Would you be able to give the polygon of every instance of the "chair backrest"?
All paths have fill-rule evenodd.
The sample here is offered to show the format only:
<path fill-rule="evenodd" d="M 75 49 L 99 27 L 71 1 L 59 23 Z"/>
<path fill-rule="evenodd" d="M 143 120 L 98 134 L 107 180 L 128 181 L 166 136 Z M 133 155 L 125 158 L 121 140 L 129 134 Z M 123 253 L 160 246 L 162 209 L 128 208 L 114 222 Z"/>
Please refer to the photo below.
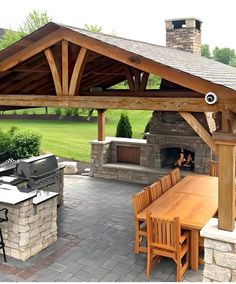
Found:
<path fill-rule="evenodd" d="M 162 193 L 164 193 L 169 189 L 172 187 L 171 176 L 169 175 L 171 174 L 167 175 L 163 177 L 160 179 L 162 188 Z"/>
<path fill-rule="evenodd" d="M 176 168 L 170 172 L 172 184 L 173 185 L 177 184 L 181 179 L 180 170 L 178 167 Z"/>
<path fill-rule="evenodd" d="M 213 176 L 218 177 L 218 167 L 219 169 L 218 161 L 211 160 L 210 163 L 210 176 Z"/>
<path fill-rule="evenodd" d="M 160 181 L 156 181 L 156 182 L 152 184 L 149 186 L 145 187 L 145 190 L 148 190 L 150 199 L 151 203 L 152 202 L 158 198 L 162 195 L 162 190 L 161 183 Z"/>
<path fill-rule="evenodd" d="M 147 212 L 147 236 L 148 242 L 152 248 L 153 247 L 160 249 L 172 251 L 177 251 L 180 245 L 181 229 L 180 224 L 179 217 L 175 217 L 174 219 L 170 220 L 165 219 L 161 219 L 154 217 L 152 217 L 150 212 Z"/>
<path fill-rule="evenodd" d="M 132 197 L 134 212 L 135 217 L 140 211 L 147 207 L 150 203 L 150 199 L 148 190 L 143 190 L 141 191 Z"/>

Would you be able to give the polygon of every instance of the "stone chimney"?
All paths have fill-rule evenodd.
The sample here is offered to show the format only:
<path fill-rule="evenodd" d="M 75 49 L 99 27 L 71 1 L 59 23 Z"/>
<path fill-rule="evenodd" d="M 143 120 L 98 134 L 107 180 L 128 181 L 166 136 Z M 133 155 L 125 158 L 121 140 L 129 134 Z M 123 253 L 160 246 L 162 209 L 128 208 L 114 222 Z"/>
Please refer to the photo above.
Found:
<path fill-rule="evenodd" d="M 202 22 L 199 20 L 195 18 L 182 18 L 180 19 L 173 19 L 167 20 L 165 21 L 166 25 L 166 46 L 180 49 L 197 54 L 201 55 L 201 26 Z"/>

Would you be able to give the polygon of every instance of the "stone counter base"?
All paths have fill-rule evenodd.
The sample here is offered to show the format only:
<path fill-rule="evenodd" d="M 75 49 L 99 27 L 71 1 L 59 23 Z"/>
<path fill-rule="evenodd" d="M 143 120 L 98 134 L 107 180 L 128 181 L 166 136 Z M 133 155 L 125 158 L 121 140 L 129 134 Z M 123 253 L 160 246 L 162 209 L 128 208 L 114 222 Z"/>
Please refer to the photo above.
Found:
<path fill-rule="evenodd" d="M 236 230 L 233 232 L 229 232 L 217 229 L 218 219 L 212 218 L 202 230 L 200 235 L 205 238 L 204 245 L 205 252 L 204 261 L 205 262 L 203 274 L 203 282 L 236 282 Z"/>
<path fill-rule="evenodd" d="M 0 204 L 0 208 L 7 207 L 9 211 L 8 215 L 9 221 L 0 223 L 5 244 L 6 255 L 24 261 L 49 246 L 57 240 L 57 197 L 55 197 L 37 205 L 33 205 L 32 199 L 28 200 L 17 205 L 6 205 L 2 203 Z"/>

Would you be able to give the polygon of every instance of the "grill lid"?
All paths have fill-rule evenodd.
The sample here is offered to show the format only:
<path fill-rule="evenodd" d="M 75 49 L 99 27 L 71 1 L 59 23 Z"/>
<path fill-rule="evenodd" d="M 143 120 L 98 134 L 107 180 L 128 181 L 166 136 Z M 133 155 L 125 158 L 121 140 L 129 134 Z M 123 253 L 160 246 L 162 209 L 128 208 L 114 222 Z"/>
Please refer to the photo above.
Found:
<path fill-rule="evenodd" d="M 16 167 L 16 172 L 18 176 L 27 178 L 36 177 L 43 175 L 54 170 L 58 169 L 58 165 L 57 160 L 55 155 L 50 154 L 46 154 L 40 156 L 28 158 L 28 159 L 20 159 Z"/>

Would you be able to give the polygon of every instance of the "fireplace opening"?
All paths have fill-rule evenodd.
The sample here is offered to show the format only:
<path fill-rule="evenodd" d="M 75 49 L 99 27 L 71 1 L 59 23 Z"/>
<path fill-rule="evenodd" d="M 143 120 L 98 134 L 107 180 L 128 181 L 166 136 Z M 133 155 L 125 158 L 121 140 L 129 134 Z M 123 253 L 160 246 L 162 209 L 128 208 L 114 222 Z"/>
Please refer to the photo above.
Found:
<path fill-rule="evenodd" d="M 180 169 L 193 171 L 194 169 L 194 161 L 195 153 L 189 150 L 184 149 L 179 147 L 173 147 L 171 148 L 165 148 L 161 150 L 161 167 L 166 168 L 172 168 L 179 167 Z"/>

